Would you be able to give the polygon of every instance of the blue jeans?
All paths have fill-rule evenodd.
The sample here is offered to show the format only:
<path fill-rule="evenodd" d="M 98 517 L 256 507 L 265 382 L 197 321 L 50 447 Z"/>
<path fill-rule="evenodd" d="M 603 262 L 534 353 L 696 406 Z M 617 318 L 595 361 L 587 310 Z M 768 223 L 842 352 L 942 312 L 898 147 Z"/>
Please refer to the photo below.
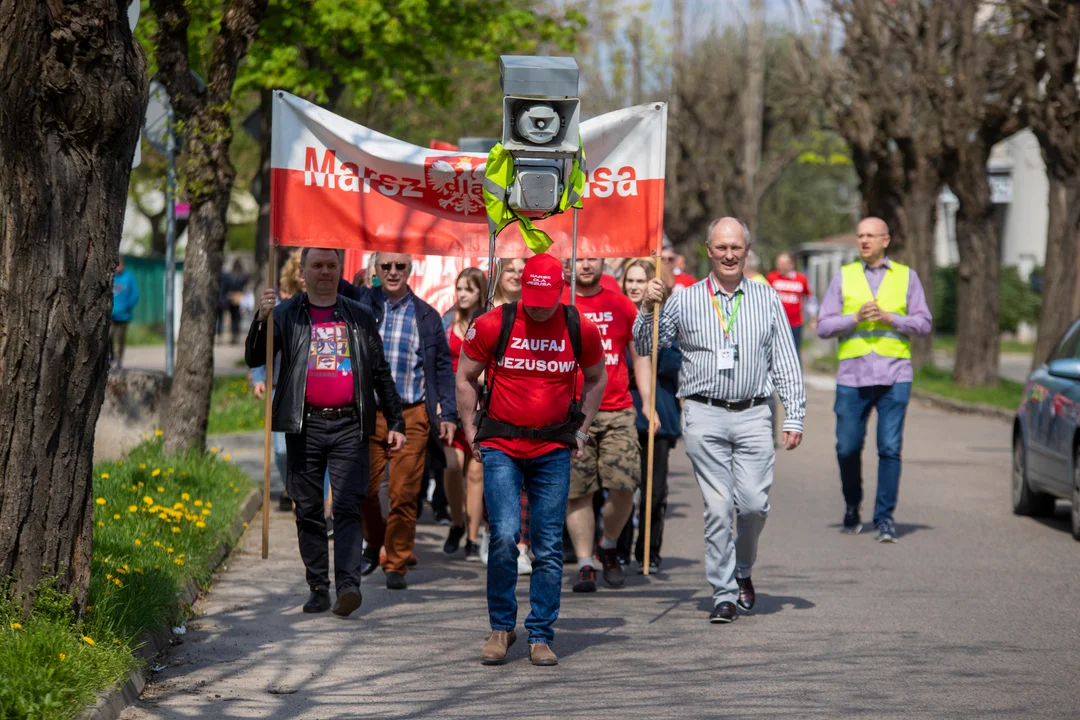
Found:
<path fill-rule="evenodd" d="M 837 386 L 834 410 L 836 415 L 837 451 L 844 498 L 847 505 L 859 505 L 863 499 L 862 483 L 861 456 L 865 440 L 867 422 L 871 409 L 876 407 L 878 412 L 877 443 L 879 460 L 877 493 L 873 519 L 875 524 L 885 519 L 892 520 L 896 505 L 901 471 L 901 457 L 903 426 L 910 395 L 911 383 L 907 382 L 886 386 L 851 387 Z"/>
<path fill-rule="evenodd" d="M 534 557 L 530 582 L 531 611 L 524 624 L 531 643 L 551 644 L 554 637 L 553 626 L 559 615 L 563 561 L 563 533 L 567 508 L 570 474 L 570 455 L 567 449 L 555 450 L 532 459 L 518 459 L 496 449 L 481 448 L 484 473 L 484 497 L 487 509 L 490 535 L 487 574 L 487 597 L 491 630 L 508 631 L 515 629 L 517 618 L 516 584 L 518 580 L 517 559 L 519 552 L 517 545 L 521 530 L 521 491 L 524 482 L 530 510 L 530 541 Z"/>

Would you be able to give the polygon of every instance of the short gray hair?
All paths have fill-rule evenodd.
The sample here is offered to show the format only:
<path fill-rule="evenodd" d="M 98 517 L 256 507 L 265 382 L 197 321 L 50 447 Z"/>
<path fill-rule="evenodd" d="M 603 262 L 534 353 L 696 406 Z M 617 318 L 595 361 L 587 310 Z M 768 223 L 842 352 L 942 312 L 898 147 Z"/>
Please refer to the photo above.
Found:
<path fill-rule="evenodd" d="M 301 252 L 300 259 L 300 263 L 301 267 L 306 267 L 306 263 L 308 255 L 311 250 L 319 250 L 332 251 L 336 253 L 342 268 L 344 264 L 344 251 L 340 249 L 313 247 L 304 247 Z"/>
<path fill-rule="evenodd" d="M 752 244 L 752 237 L 749 228 L 745 222 L 737 218 L 733 218 L 739 223 L 743 231 L 746 244 L 748 249 Z M 711 221 L 708 227 L 705 240 L 706 245 L 708 245 L 713 231 L 718 224 L 728 216 L 723 217 L 718 217 Z"/>

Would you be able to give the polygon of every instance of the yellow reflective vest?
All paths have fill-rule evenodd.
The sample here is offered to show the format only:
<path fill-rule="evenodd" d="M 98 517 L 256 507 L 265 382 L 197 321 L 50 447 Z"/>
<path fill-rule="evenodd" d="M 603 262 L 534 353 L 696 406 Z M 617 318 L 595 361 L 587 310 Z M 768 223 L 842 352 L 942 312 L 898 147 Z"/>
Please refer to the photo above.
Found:
<path fill-rule="evenodd" d="M 876 301 L 882 311 L 906 316 L 910 271 L 909 267 L 890 260 L 876 297 L 872 294 L 861 260 L 841 267 L 841 278 L 843 297 L 842 315 L 855 315 L 866 302 Z M 873 353 L 881 356 L 907 359 L 911 358 L 911 343 L 908 336 L 897 331 L 884 322 L 859 322 L 852 333 L 842 338 L 839 343 L 839 360 L 861 357 Z"/>

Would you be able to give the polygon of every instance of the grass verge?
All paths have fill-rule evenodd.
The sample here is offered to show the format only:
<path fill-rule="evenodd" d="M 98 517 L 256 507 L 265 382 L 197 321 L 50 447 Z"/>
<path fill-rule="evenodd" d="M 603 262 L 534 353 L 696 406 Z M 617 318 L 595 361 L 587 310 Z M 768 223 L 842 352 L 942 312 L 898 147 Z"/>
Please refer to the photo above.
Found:
<path fill-rule="evenodd" d="M 218 376 L 214 379 L 207 433 L 211 435 L 227 433 L 260 430 L 264 428 L 264 401 L 255 399 L 251 387 L 244 378 Z"/>
<path fill-rule="evenodd" d="M 190 578 L 205 585 L 211 577 L 210 556 L 229 535 L 230 527 L 252 483 L 245 473 L 219 454 L 164 456 L 160 439 L 155 438 L 135 447 L 123 461 L 98 464 L 94 470 L 94 534 L 88 606 L 84 620 L 74 617 L 71 598 L 54 590 L 48 582 L 39 589 L 32 612 L 24 617 L 20 612 L 21 603 L 7 591 L 0 593 L 0 718 L 72 719 L 101 692 L 121 680 L 136 664 L 133 647 L 147 632 L 178 621 L 184 612 L 177 596 Z"/>
<path fill-rule="evenodd" d="M 942 334 L 940 335 L 935 335 L 933 341 L 933 350 L 943 352 L 954 355 L 956 350 L 956 336 L 949 334 Z M 1000 352 L 1005 353 L 1032 353 L 1034 349 L 1034 345 L 1030 343 L 1025 343 L 1014 341 L 1002 340 L 1000 343 Z"/>

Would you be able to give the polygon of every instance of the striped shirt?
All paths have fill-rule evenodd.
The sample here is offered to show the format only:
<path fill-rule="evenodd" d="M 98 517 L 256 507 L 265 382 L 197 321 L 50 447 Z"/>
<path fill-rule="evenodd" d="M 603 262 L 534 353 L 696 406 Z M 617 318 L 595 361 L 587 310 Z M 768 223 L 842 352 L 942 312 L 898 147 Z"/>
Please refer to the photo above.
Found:
<path fill-rule="evenodd" d="M 415 320 L 415 306 L 413 302 L 413 295 L 410 290 L 405 296 L 395 302 L 386 296 L 385 317 L 380 327 L 385 356 L 394 378 L 397 390 L 404 404 L 409 405 L 421 402 L 425 399 L 424 384 L 424 375 L 418 325 Z"/>
<path fill-rule="evenodd" d="M 662 309 L 659 326 L 659 345 L 667 348 L 677 339 L 684 355 L 679 381 L 679 398 L 700 394 L 715 399 L 737 401 L 771 396 L 775 388 L 785 407 L 784 431 L 802 432 L 806 398 L 799 359 L 785 311 L 776 292 L 769 286 L 753 282 L 744 278 L 732 296 L 726 295 L 715 281 L 703 280 L 670 297 Z M 742 297 L 730 338 L 737 346 L 738 357 L 732 369 L 719 370 L 717 352 L 725 345 L 722 328 L 710 295 L 710 285 L 714 290 L 726 317 L 730 317 L 736 296 Z M 634 325 L 635 348 L 640 355 L 651 355 L 653 315 L 643 309 Z"/>

